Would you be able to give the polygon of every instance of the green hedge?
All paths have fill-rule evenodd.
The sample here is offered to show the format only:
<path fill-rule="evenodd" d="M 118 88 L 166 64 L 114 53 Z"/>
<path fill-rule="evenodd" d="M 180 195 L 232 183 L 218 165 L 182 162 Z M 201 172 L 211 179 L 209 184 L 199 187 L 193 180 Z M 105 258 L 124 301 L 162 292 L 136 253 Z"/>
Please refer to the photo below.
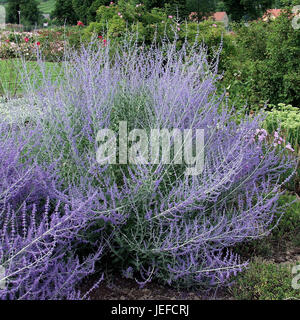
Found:
<path fill-rule="evenodd" d="M 241 106 L 246 102 L 249 106 L 249 109 L 255 109 L 263 107 L 267 103 L 273 104 L 284 103 L 300 107 L 300 32 L 292 27 L 292 17 L 289 12 L 286 12 L 274 21 L 267 22 L 259 21 L 252 22 L 248 27 L 243 25 L 234 25 L 233 27 L 236 34 L 236 56 L 232 58 L 226 66 L 224 81 L 226 87 L 230 86 L 229 91 L 230 97 L 234 97 L 236 103 Z"/>

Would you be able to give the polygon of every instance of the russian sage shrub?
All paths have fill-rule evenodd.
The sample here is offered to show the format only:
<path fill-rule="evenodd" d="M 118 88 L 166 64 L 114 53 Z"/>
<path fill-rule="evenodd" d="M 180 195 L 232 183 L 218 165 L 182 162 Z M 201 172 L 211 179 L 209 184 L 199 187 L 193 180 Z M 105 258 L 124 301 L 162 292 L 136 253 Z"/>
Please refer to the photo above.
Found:
<path fill-rule="evenodd" d="M 54 162 L 48 166 L 38 163 L 36 155 L 32 154 L 32 149 L 39 148 L 39 131 L 37 127 L 29 129 L 20 127 L 18 125 L 0 123 L 0 130 L 0 270 L 0 299 L 8 300 L 79 299 L 86 297 L 80 291 L 78 286 L 82 279 L 94 272 L 96 263 L 100 258 L 104 247 L 99 237 L 98 243 L 94 243 L 94 251 L 89 253 L 86 257 L 77 253 L 84 241 L 80 235 L 93 224 L 93 217 L 86 212 L 94 198 L 88 198 L 81 202 L 74 201 L 68 192 L 64 192 L 60 185 Z"/>
<path fill-rule="evenodd" d="M 38 212 L 35 206 L 30 212 L 24 204 L 18 214 L 9 204 L 2 210 L 0 218 L 1 235 L 0 259 L 2 272 L 0 276 L 0 299 L 19 300 L 37 300 L 80 299 L 84 298 L 78 287 L 82 279 L 94 272 L 96 262 L 103 252 L 100 245 L 96 253 L 87 257 L 82 261 L 75 251 L 74 241 L 77 236 L 78 231 L 83 229 L 82 222 L 85 226 L 84 218 L 76 210 L 72 211 L 65 206 L 63 215 L 59 211 L 59 202 L 54 212 L 49 211 L 49 203 L 46 203 L 44 210 Z"/>
<path fill-rule="evenodd" d="M 42 116 L 31 123 L 40 129 L 39 150 L 33 147 L 31 151 L 37 155 L 37 161 L 53 165 L 62 183 L 61 188 L 70 190 L 73 199 L 95 196 L 87 211 L 91 214 L 101 213 L 93 228 L 100 227 L 110 249 L 107 255 L 109 266 L 118 270 L 129 277 L 136 277 L 141 286 L 154 279 L 158 279 L 164 283 L 187 287 L 201 287 L 227 283 L 230 276 L 244 269 L 246 265 L 233 250 L 236 244 L 266 236 L 283 211 L 277 202 L 281 192 L 282 176 L 286 170 L 294 167 L 295 162 L 287 150 L 275 148 L 267 138 L 266 132 L 260 129 L 263 119 L 262 114 L 255 117 L 246 116 L 237 124 L 231 108 L 222 103 L 224 97 L 217 94 L 216 85 L 220 78 L 217 67 L 218 57 L 208 60 L 205 47 L 197 44 L 192 45 L 184 44 L 180 50 L 176 50 L 176 42 L 170 43 L 166 41 L 159 46 L 154 45 L 147 50 L 142 46 L 124 43 L 111 56 L 109 43 L 105 46 L 94 42 L 78 51 L 68 51 L 63 66 L 63 76 L 56 82 L 45 76 L 40 86 L 32 90 L 28 97 L 29 101 L 41 109 Z M 186 165 L 172 161 L 168 165 L 161 160 L 152 164 L 141 162 L 135 164 L 101 165 L 95 160 L 98 147 L 97 134 L 100 129 L 118 130 L 119 121 L 126 121 L 129 129 L 142 129 L 149 133 L 151 129 L 204 129 L 204 168 L 200 174 L 192 176 L 185 175 Z M 86 238 L 96 239 L 91 231 L 87 231 Z M 174 140 L 169 148 L 174 151 Z"/>

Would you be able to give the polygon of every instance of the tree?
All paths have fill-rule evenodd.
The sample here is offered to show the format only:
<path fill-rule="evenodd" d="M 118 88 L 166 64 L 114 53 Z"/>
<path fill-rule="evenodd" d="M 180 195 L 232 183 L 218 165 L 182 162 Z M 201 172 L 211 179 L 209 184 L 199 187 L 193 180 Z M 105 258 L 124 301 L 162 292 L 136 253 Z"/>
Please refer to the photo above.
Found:
<path fill-rule="evenodd" d="M 56 18 L 59 23 L 64 24 L 68 24 L 72 25 L 77 23 L 78 19 L 79 20 L 73 7 L 73 5 L 72 0 L 56 0 L 55 7 L 54 11 L 52 12 L 52 16 Z"/>
<path fill-rule="evenodd" d="M 162 0 L 144 0 L 143 3 L 146 6 L 147 10 L 152 10 L 150 9 L 157 7 L 155 8 L 160 8 L 164 7 L 164 4 L 168 1 Z"/>
<path fill-rule="evenodd" d="M 274 3 L 274 7 L 279 8 L 292 7 L 300 4 L 299 0 L 275 0 Z"/>
<path fill-rule="evenodd" d="M 196 13 L 200 16 L 198 17 L 205 16 L 209 13 L 217 11 L 216 10 L 216 1 L 214 0 L 187 0 L 187 7 L 189 12 L 198 12 Z"/>
<path fill-rule="evenodd" d="M 11 23 L 15 23 L 18 24 L 19 22 L 19 15 L 18 11 L 20 11 L 21 23 L 21 24 L 26 25 L 34 25 L 40 23 L 42 18 L 41 13 L 38 7 L 38 4 L 36 0 L 9 0 L 7 8 L 7 22 Z"/>
<path fill-rule="evenodd" d="M 96 13 L 100 6 L 105 5 L 110 5 L 108 4 L 112 1 L 108 0 L 95 0 L 91 5 L 88 10 L 87 18 L 87 22 L 89 23 L 95 21 L 96 19 Z"/>
<path fill-rule="evenodd" d="M 164 6 L 168 14 L 170 14 L 175 16 L 178 14 L 180 18 L 184 18 L 187 16 L 188 16 L 187 1 L 185 0 L 175 0 L 171 1 L 165 1 L 165 2 Z"/>
<path fill-rule="evenodd" d="M 243 18 L 247 20 L 253 19 L 257 19 L 258 17 L 262 16 L 265 11 L 271 7 L 274 1 L 275 0 L 223 0 L 225 7 L 226 11 L 228 12 L 231 17 L 231 19 L 237 21 L 242 19 Z"/>
<path fill-rule="evenodd" d="M 92 22 L 96 20 L 96 13 L 100 6 L 104 5 L 108 5 L 112 0 L 56 0 L 55 9 L 51 15 L 56 18 L 60 23 L 65 24 L 63 23 L 70 24 L 76 24 L 79 20 L 86 24 Z"/>
<path fill-rule="evenodd" d="M 73 8 L 75 12 L 78 19 L 86 24 L 88 21 L 88 13 L 89 9 L 92 5 L 94 1 L 92 0 L 72 0 Z"/>
<path fill-rule="evenodd" d="M 7 22 L 10 23 L 19 23 L 19 18 L 18 11 L 20 11 L 20 1 L 16 0 L 10 0 L 7 7 Z"/>
<path fill-rule="evenodd" d="M 225 6 L 224 1 L 217 1 L 216 4 L 216 11 L 226 11 L 226 10 Z"/>
<path fill-rule="evenodd" d="M 165 8 L 167 13 L 171 15 L 177 15 L 177 11 L 181 18 L 183 18 L 188 15 L 187 2 L 187 0 L 144 0 L 143 3 L 148 11 L 154 8 Z"/>

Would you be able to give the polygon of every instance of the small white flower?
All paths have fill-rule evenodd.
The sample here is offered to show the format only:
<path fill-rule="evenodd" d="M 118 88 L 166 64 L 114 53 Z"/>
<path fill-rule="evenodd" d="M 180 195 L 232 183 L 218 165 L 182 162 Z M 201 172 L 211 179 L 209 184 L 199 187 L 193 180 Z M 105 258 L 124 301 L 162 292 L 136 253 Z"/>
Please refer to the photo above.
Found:
<path fill-rule="evenodd" d="M 223 124 L 221 123 L 217 123 L 216 127 L 218 130 L 223 129 L 225 128 Z"/>

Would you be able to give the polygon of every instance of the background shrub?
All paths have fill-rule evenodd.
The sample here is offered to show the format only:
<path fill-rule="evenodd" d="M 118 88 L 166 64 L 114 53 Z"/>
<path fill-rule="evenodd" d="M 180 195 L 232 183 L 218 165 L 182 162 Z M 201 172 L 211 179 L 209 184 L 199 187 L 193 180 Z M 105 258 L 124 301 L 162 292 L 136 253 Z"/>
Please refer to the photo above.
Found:
<path fill-rule="evenodd" d="M 225 71 L 224 80 L 225 87 L 230 86 L 228 91 L 234 100 L 237 94 L 246 99 L 247 103 L 252 110 L 258 109 L 269 103 L 276 105 L 279 103 L 291 104 L 295 106 L 299 106 L 299 75 L 300 47 L 300 34 L 292 27 L 290 11 L 287 11 L 274 21 L 267 22 L 261 21 L 257 21 L 250 23 L 248 27 L 237 25 L 234 29 L 236 36 L 236 56 L 229 60 Z"/>
<path fill-rule="evenodd" d="M 271 134 L 280 128 L 281 133 L 287 140 L 291 142 L 293 146 L 297 149 L 300 144 L 300 112 L 299 108 L 290 105 L 286 105 L 281 103 L 276 106 L 273 105 L 269 106 L 272 110 L 267 112 L 267 117 L 265 123 L 266 128 Z"/>

